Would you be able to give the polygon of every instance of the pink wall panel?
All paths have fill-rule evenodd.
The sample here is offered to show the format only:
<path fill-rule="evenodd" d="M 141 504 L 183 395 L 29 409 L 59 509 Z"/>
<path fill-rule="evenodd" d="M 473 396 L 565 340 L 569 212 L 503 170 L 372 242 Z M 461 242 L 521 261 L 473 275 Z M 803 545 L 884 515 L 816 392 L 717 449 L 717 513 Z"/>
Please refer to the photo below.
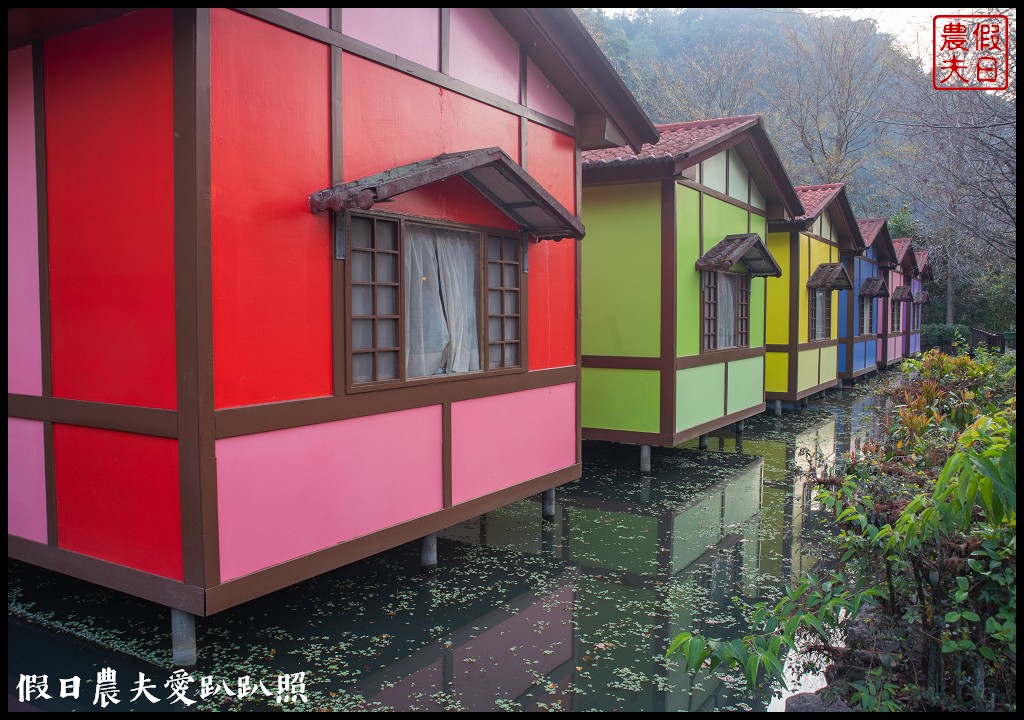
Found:
<path fill-rule="evenodd" d="M 47 543 L 47 527 L 43 422 L 8 417 L 8 533 L 42 543 Z"/>
<path fill-rule="evenodd" d="M 8 393 L 42 395 L 39 273 L 39 248 L 36 187 L 35 126 L 32 57 L 31 47 L 25 47 L 8 53 L 8 333 Z"/>
<path fill-rule="evenodd" d="M 59 547 L 133 568 L 181 581 L 183 573 L 178 447 L 177 440 L 116 431 L 54 423 L 54 459 Z"/>
<path fill-rule="evenodd" d="M 440 8 L 405 8 L 347 7 L 342 9 L 342 30 L 344 34 L 434 70 L 440 70 Z"/>
<path fill-rule="evenodd" d="M 222 582 L 442 509 L 441 450 L 441 407 L 434 406 L 220 440 L 216 444 Z"/>
<path fill-rule="evenodd" d="M 573 109 L 564 98 L 560 95 L 551 82 L 537 67 L 531 59 L 527 65 L 527 106 L 540 112 L 570 124 L 575 124 L 575 114 Z"/>
<path fill-rule="evenodd" d="M 330 27 L 330 8 L 280 8 L 280 9 L 298 16 L 322 26 L 326 27 Z"/>
<path fill-rule="evenodd" d="M 903 358 L 903 336 L 896 336 L 888 339 L 889 346 L 888 351 L 888 361 L 891 362 L 895 359 Z"/>
<path fill-rule="evenodd" d="M 450 74 L 456 78 L 515 102 L 519 102 L 519 45 L 486 8 L 451 8 Z"/>
<path fill-rule="evenodd" d="M 456 504 L 519 484 L 574 464 L 576 444 L 575 383 L 452 403 L 452 452 L 453 500 Z"/>

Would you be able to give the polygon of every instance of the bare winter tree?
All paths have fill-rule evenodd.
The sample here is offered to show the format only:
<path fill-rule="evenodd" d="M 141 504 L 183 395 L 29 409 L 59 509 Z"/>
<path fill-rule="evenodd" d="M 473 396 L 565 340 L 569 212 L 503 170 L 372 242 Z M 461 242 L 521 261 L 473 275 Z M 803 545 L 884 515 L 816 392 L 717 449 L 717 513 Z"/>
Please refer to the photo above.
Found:
<path fill-rule="evenodd" d="M 994 253 L 1015 274 L 1016 238 L 1016 78 L 1015 53 L 1011 52 L 1010 70 L 1006 90 L 992 92 L 977 90 L 951 91 L 934 90 L 927 75 L 909 79 L 906 85 L 908 92 L 903 93 L 894 107 L 897 125 L 909 131 L 906 136 L 913 147 L 910 165 L 895 175 L 895 182 L 902 184 L 913 179 L 914 200 L 921 217 L 936 231 L 947 229 L 963 239 L 971 238 L 989 254 Z M 1003 14 L 1009 17 L 1009 37 L 1005 39 L 1011 49 L 1016 47 L 1016 8 L 975 11 L 980 14 Z"/>
<path fill-rule="evenodd" d="M 930 72 L 907 73 L 899 81 L 903 90 L 892 105 L 892 117 L 884 121 L 903 137 L 903 162 L 890 164 L 885 174 L 892 188 L 909 194 L 914 213 L 922 227 L 921 244 L 929 249 L 937 280 L 945 286 L 946 321 L 951 324 L 956 316 L 956 287 L 979 302 L 994 283 L 1010 290 L 1006 302 L 1015 306 L 1016 244 L 1016 56 L 1011 50 L 1007 89 L 999 91 L 965 90 L 960 91 L 934 90 Z M 1008 15 L 1010 36 L 1003 39 L 1011 49 L 1016 47 L 1016 9 L 974 10 L 973 14 Z"/>
<path fill-rule="evenodd" d="M 893 46 L 891 36 L 879 34 L 872 20 L 855 21 L 845 17 L 814 18 L 797 15 L 785 26 L 779 42 L 765 49 L 758 84 L 762 103 L 770 111 L 773 130 L 780 132 L 789 170 L 803 183 L 849 182 L 871 154 L 884 141 L 887 129 L 878 120 L 879 110 L 891 102 L 897 91 L 891 80 L 898 67 L 908 62 Z M 785 64 L 785 72 L 773 72 L 781 64 Z"/>

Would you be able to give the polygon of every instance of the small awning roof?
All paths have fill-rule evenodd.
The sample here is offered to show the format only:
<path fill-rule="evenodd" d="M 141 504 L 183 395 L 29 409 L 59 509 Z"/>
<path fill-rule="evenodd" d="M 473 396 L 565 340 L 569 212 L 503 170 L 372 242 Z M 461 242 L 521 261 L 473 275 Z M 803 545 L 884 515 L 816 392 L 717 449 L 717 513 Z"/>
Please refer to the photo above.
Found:
<path fill-rule="evenodd" d="M 881 277 L 871 277 L 864 280 L 859 291 L 860 297 L 870 297 L 875 298 L 888 296 L 889 292 L 884 279 Z"/>
<path fill-rule="evenodd" d="M 913 294 L 913 303 L 921 305 L 929 303 L 929 299 L 930 300 L 928 291 L 921 291 Z"/>
<path fill-rule="evenodd" d="M 309 206 L 313 214 L 328 209 L 340 212 L 352 208 L 368 210 L 376 203 L 427 185 L 459 175 L 515 222 L 538 239 L 582 238 L 585 232 L 582 223 L 505 153 L 500 148 L 492 147 L 471 151 L 445 154 L 426 160 L 402 166 L 354 181 L 338 184 L 309 195 Z"/>
<path fill-rule="evenodd" d="M 840 290 L 849 290 L 854 287 L 846 269 L 842 263 L 822 263 L 814 270 L 807 283 L 808 288 L 817 289 Z"/>
<path fill-rule="evenodd" d="M 742 260 L 752 276 L 765 277 L 769 276 L 782 277 L 782 270 L 757 233 L 728 235 L 697 260 L 695 266 L 697 270 L 718 271 L 727 270 Z"/>
<path fill-rule="evenodd" d="M 913 294 L 910 287 L 905 285 L 901 285 L 892 290 L 891 296 L 891 300 L 895 302 L 909 302 L 913 300 Z"/>

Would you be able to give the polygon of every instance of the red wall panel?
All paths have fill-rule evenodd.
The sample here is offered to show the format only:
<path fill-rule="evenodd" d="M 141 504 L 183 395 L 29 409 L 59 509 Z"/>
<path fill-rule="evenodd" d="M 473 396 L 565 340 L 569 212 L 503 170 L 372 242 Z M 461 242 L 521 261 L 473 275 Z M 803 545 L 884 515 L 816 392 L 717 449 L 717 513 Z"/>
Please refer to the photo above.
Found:
<path fill-rule="evenodd" d="M 214 9 L 211 17 L 212 49 L 211 53 L 213 306 L 215 403 L 218 408 L 329 395 L 332 391 L 331 282 L 332 249 L 329 213 L 310 214 L 307 195 L 330 185 L 329 80 L 329 52 L 328 47 L 231 10 Z"/>
<path fill-rule="evenodd" d="M 50 301 L 53 385 L 55 396 L 102 402 L 164 408 L 176 408 L 173 183 L 172 25 L 170 9 L 143 10 L 44 43 Z"/>
<path fill-rule="evenodd" d="M 177 441 L 170 439 L 54 423 L 54 468 L 56 487 L 59 547 L 165 577 L 182 580 L 183 574 Z"/>
<path fill-rule="evenodd" d="M 345 54 L 343 60 L 343 84 L 344 178 L 349 181 L 446 153 L 496 146 L 504 150 L 514 161 L 519 162 L 518 117 L 353 55 Z"/>
<path fill-rule="evenodd" d="M 444 153 L 495 146 L 502 148 L 513 160 L 519 161 L 518 117 L 352 55 L 345 54 L 343 65 L 344 99 L 344 178 L 350 181 Z M 574 242 L 547 242 L 531 245 L 529 283 L 529 368 L 536 369 L 575 364 L 576 260 Z M 529 154 L 528 172 L 570 211 L 576 211 L 575 139 L 570 136 L 530 123 L 527 147 Z M 466 195 L 462 181 L 448 181 L 402 196 L 379 208 L 485 225 L 514 227 L 485 200 L 476 204 L 474 194 Z"/>
<path fill-rule="evenodd" d="M 460 177 L 453 177 L 444 181 L 431 184 L 397 196 L 394 201 L 377 205 L 374 209 L 407 213 L 451 221 L 497 228 L 504 228 L 518 231 L 520 226 Z"/>
<path fill-rule="evenodd" d="M 566 240 L 558 242 L 547 240 L 530 246 L 529 299 L 529 366 L 531 370 L 576 364 L 576 241 Z M 528 172 L 571 212 L 576 210 L 575 140 L 571 137 L 532 123 L 528 127 Z"/>

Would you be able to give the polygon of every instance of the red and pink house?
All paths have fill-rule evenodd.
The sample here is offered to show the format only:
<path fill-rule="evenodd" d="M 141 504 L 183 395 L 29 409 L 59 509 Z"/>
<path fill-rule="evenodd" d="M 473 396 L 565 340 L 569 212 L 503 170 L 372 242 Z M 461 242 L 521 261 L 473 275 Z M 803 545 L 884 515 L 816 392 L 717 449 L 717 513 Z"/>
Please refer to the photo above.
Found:
<path fill-rule="evenodd" d="M 8 458 L 9 556 L 168 605 L 177 619 L 208 615 L 580 477 L 579 320 L 580 160 L 582 149 L 653 143 L 658 134 L 571 10 L 526 8 L 22 9 L 9 10 Z"/>
<path fill-rule="evenodd" d="M 902 359 L 911 355 L 910 342 L 913 302 L 912 280 L 919 274 L 911 238 L 894 238 L 892 243 L 895 254 L 895 264 L 889 268 L 885 278 L 889 293 L 889 301 L 883 304 L 882 322 L 878 345 L 878 366 L 884 368 L 901 363 Z"/>

